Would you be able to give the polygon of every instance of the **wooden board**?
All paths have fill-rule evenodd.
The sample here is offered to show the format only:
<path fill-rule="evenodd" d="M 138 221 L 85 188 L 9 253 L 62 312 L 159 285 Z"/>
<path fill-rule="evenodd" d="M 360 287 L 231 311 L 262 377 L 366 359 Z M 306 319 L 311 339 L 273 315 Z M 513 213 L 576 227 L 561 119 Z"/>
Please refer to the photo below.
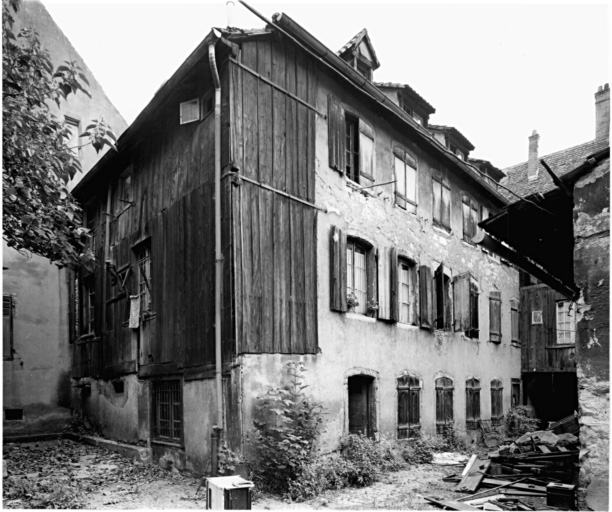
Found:
<path fill-rule="evenodd" d="M 445 509 L 455 510 L 460 511 L 474 511 L 481 510 L 477 508 L 458 501 L 450 500 L 445 500 L 434 497 L 429 497 L 425 496 L 424 499 L 441 507 Z"/>
<path fill-rule="evenodd" d="M 460 492 L 475 492 L 479 487 L 484 478 L 487 471 L 492 461 L 488 459 L 479 459 L 478 457 L 472 465 L 467 473 L 455 488 L 454 490 Z"/>

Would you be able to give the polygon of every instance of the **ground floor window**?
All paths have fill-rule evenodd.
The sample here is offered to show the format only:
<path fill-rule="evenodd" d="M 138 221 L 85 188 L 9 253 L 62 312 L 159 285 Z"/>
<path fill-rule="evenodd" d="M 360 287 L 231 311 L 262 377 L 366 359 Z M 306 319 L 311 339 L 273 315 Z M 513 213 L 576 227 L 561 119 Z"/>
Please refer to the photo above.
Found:
<path fill-rule="evenodd" d="M 416 436 L 420 430 L 420 396 L 421 386 L 420 381 L 415 375 L 404 375 L 397 380 L 398 399 L 398 439 L 404 439 Z"/>
<path fill-rule="evenodd" d="M 441 377 L 435 380 L 436 392 L 436 432 L 439 434 L 443 434 L 447 425 L 453 423 L 453 397 L 454 385 L 452 379 L 445 377 Z"/>
<path fill-rule="evenodd" d="M 503 388 L 502 383 L 500 379 L 493 379 L 491 382 L 491 422 L 493 426 L 501 426 L 503 421 Z"/>
<path fill-rule="evenodd" d="M 181 382 L 178 378 L 173 380 L 159 380 L 152 383 L 153 388 L 152 399 L 152 419 L 153 439 L 175 443 L 182 443 L 183 417 L 182 394 Z"/>
<path fill-rule="evenodd" d="M 466 429 L 471 430 L 477 429 L 480 418 L 480 380 L 473 378 L 466 380 Z"/>

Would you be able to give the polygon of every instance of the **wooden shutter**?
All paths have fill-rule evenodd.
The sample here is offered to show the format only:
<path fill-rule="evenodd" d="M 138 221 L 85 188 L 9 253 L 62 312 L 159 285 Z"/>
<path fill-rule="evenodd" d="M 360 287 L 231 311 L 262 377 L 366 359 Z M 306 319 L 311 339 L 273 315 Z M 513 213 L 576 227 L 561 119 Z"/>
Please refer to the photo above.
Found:
<path fill-rule="evenodd" d="M 454 331 L 466 331 L 471 328 L 470 315 L 470 279 L 471 277 L 469 273 L 465 273 L 455 277 L 453 283 L 454 326 Z"/>
<path fill-rule="evenodd" d="M 329 166 L 333 169 L 344 174 L 345 170 L 344 135 L 344 117 L 342 107 L 333 95 L 329 94 L 328 97 L 328 140 Z"/>
<path fill-rule="evenodd" d="M 451 228 L 450 219 L 450 213 L 451 193 L 450 186 L 447 181 L 443 179 L 442 184 L 442 188 L 441 217 L 442 215 L 441 221 L 442 225 L 449 229 Z"/>
<path fill-rule="evenodd" d="M 511 342 L 520 342 L 519 331 L 519 320 L 518 301 L 515 299 L 510 300 L 511 316 Z"/>
<path fill-rule="evenodd" d="M 390 273 L 389 277 L 390 281 L 390 319 L 396 322 L 399 321 L 399 293 L 398 260 L 397 252 L 396 248 L 391 248 L 389 255 L 389 265 Z"/>
<path fill-rule="evenodd" d="M 441 179 L 436 176 L 432 177 L 433 199 L 433 221 L 442 224 L 441 206 L 442 208 L 442 186 Z"/>
<path fill-rule="evenodd" d="M 404 388 L 402 389 L 398 389 L 398 439 L 404 439 L 409 437 L 409 420 L 410 398 L 410 393 L 409 389 Z"/>
<path fill-rule="evenodd" d="M 3 360 L 13 360 L 13 355 L 13 297 L 9 295 L 3 295 Z"/>
<path fill-rule="evenodd" d="M 377 285 L 378 277 L 377 250 L 374 246 L 366 251 L 366 262 L 367 284 L 367 302 L 378 301 L 378 283 Z M 377 313 L 372 316 L 377 316 Z"/>
<path fill-rule="evenodd" d="M 501 292 L 496 290 L 491 292 L 489 299 L 489 313 L 490 341 L 495 342 L 501 342 L 502 335 L 501 330 Z"/>
<path fill-rule="evenodd" d="M 330 234 L 330 308 L 335 311 L 347 312 L 347 292 L 346 275 L 347 271 L 346 264 L 346 236 L 342 230 L 333 225 Z"/>
<path fill-rule="evenodd" d="M 365 176 L 367 179 L 374 180 L 374 174 L 375 164 L 374 166 L 375 156 L 374 133 L 371 127 L 361 119 L 359 121 L 359 149 L 360 159 L 359 166 L 360 174 Z"/>
<path fill-rule="evenodd" d="M 420 321 L 421 327 L 428 329 L 433 329 L 433 295 L 432 276 L 431 269 L 425 265 L 421 265 L 419 269 Z"/>

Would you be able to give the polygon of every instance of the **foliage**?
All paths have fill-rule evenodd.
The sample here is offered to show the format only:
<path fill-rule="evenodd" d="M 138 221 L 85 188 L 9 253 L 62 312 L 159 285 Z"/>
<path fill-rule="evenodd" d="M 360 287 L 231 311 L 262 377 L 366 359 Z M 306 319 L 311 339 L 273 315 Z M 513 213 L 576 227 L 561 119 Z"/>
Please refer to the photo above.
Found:
<path fill-rule="evenodd" d="M 241 461 L 241 458 L 231 450 L 228 446 L 226 441 L 224 440 L 221 445 L 218 455 L 218 473 L 221 475 L 231 475 L 235 473 L 236 467 Z"/>
<path fill-rule="evenodd" d="M 263 489 L 271 492 L 284 493 L 288 491 L 290 482 L 299 478 L 305 466 L 313 460 L 315 444 L 319 434 L 322 421 L 322 406 L 306 396 L 304 391 L 308 386 L 304 384 L 306 367 L 302 362 L 290 362 L 286 365 L 289 375 L 289 382 L 286 386 L 269 389 L 265 395 L 258 397 L 259 402 L 257 406 L 259 417 L 254 423 L 256 429 L 255 448 L 255 460 L 251 462 L 254 469 L 254 478 Z"/>
<path fill-rule="evenodd" d="M 347 295 L 347 306 L 350 311 L 358 306 L 359 306 L 359 302 L 356 296 L 353 292 L 352 292 Z"/>
<path fill-rule="evenodd" d="M 349 485 L 360 487 L 369 485 L 377 481 L 380 473 L 385 465 L 385 459 L 377 443 L 372 439 L 362 435 L 349 434 L 341 439 L 340 444 L 340 452 L 343 458 L 352 464 L 355 469 L 354 473 L 349 480 Z"/>
<path fill-rule="evenodd" d="M 67 184 L 81 168 L 76 147 L 69 147 L 71 128 L 51 112 L 50 105 L 54 102 L 58 107 L 72 93 L 79 91 L 90 96 L 84 85 L 89 85 L 83 71 L 74 61 L 65 63 L 54 70 L 49 53 L 42 45 L 36 33 L 27 28 L 14 32 L 14 14 L 18 11 L 20 2 L 16 0 L 3 0 L 3 196 L 3 216 L 4 238 L 9 246 L 46 257 L 61 267 L 91 261 L 93 256 L 87 245 L 89 231 L 81 226 L 81 209 L 68 190 Z M 90 144 L 99 152 L 104 146 L 114 147 L 116 138 L 109 126 L 102 119 L 92 121 L 81 136 L 90 139 L 85 145 Z"/>
<path fill-rule="evenodd" d="M 438 438 L 440 441 L 435 451 L 461 451 L 465 450 L 465 444 L 453 421 L 450 421 L 444 425 L 442 433 Z"/>
<path fill-rule="evenodd" d="M 533 410 L 530 406 L 522 405 L 517 405 L 510 409 L 506 415 L 505 422 L 507 431 L 510 437 L 518 437 L 526 433 L 538 430 L 539 424 L 539 420 L 533 417 Z"/>
<path fill-rule="evenodd" d="M 419 436 L 407 443 L 402 452 L 402 456 L 406 463 L 410 465 L 429 463 L 433 462 L 433 454 L 436 448 L 437 443 L 432 442 L 432 438 L 421 436 Z"/>

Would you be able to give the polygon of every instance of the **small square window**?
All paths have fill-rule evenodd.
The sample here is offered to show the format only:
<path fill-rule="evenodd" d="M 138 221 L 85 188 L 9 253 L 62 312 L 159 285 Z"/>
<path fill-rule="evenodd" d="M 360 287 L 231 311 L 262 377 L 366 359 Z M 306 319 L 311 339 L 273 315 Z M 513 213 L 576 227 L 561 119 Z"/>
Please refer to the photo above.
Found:
<path fill-rule="evenodd" d="M 181 125 L 197 121 L 200 119 L 200 100 L 197 98 L 192 100 L 180 103 L 180 123 Z"/>

